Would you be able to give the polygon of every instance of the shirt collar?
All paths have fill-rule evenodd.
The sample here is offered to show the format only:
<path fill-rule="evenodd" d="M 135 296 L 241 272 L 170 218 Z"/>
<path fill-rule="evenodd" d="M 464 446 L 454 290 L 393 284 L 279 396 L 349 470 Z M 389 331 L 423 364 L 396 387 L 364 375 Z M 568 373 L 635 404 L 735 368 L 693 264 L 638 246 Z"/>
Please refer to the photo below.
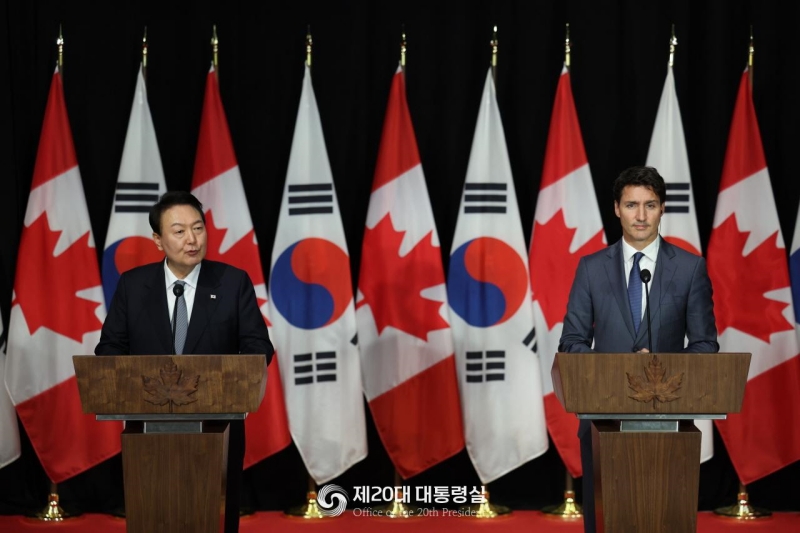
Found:
<path fill-rule="evenodd" d="M 661 236 L 657 236 L 657 238 L 642 250 L 641 250 L 648 259 L 655 263 L 659 252 Z M 631 262 L 634 254 L 639 251 L 622 239 L 622 244 L 623 258 L 625 263 Z"/>
<path fill-rule="evenodd" d="M 196 289 L 202 264 L 200 262 L 183 280 L 190 288 Z M 166 257 L 164 261 L 164 266 L 166 285 L 168 290 L 178 279 L 168 267 Z"/>

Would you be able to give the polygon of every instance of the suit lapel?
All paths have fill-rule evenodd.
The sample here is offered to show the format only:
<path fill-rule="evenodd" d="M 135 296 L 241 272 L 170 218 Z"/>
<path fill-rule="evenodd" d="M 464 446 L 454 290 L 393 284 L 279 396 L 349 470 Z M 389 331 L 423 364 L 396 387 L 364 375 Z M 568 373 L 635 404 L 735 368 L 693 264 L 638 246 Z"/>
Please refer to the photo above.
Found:
<path fill-rule="evenodd" d="M 626 326 L 632 339 L 635 335 L 630 307 L 628 299 L 627 287 L 624 281 L 624 276 L 621 240 L 607 249 L 607 258 L 605 266 L 608 280 Z"/>
<path fill-rule="evenodd" d="M 212 264 L 204 261 L 201 268 L 194 300 L 184 351 L 185 355 L 194 353 L 199 341 L 207 327 L 208 323 L 216 308 L 217 300 L 210 297 L 215 293 L 220 284 L 219 279 L 214 269 Z"/>
<path fill-rule="evenodd" d="M 161 348 L 159 353 L 172 354 L 174 351 L 165 283 L 164 262 L 159 262 L 154 269 L 154 274 L 145 285 L 144 304 L 145 311 L 152 324 L 156 339 Z"/>
<path fill-rule="evenodd" d="M 676 271 L 676 265 L 674 260 L 675 252 L 671 245 L 663 239 L 661 239 L 655 272 L 650 294 L 651 318 L 654 324 L 656 323 L 655 318 L 660 309 L 663 297 Z"/>

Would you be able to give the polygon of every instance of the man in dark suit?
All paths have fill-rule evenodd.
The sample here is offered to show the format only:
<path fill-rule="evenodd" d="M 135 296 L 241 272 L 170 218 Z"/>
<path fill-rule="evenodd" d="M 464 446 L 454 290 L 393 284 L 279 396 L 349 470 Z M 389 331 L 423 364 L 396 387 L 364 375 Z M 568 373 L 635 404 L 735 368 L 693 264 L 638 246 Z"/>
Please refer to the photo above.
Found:
<path fill-rule="evenodd" d="M 663 179 L 653 167 L 632 167 L 622 172 L 614 183 L 615 213 L 621 222 L 623 236 L 621 240 L 605 249 L 582 258 L 577 268 L 570 294 L 558 351 L 571 352 L 648 352 L 651 344 L 654 352 L 717 352 L 719 348 L 713 310 L 712 289 L 704 259 L 667 242 L 658 235 L 658 228 L 665 208 L 666 187 Z M 582 420 L 579 427 L 583 473 L 584 531 L 589 533 L 595 532 L 594 483 L 590 421 Z M 652 338 L 648 338 L 647 319 L 645 315 L 645 296 L 640 275 L 641 270 L 649 270 L 652 276 L 650 285 L 651 331 Z"/>
<path fill-rule="evenodd" d="M 95 350 L 96 355 L 213 354 L 266 354 L 268 363 L 273 353 L 264 319 L 258 307 L 252 282 L 244 271 L 222 263 L 205 260 L 207 237 L 202 206 L 194 196 L 185 192 L 168 192 L 152 207 L 149 218 L 155 244 L 165 255 L 165 260 L 130 270 L 121 276 L 102 329 L 100 341 Z M 229 436 L 225 524 L 225 533 L 237 533 L 239 520 L 239 497 L 245 445 L 243 421 L 235 421 L 230 423 Z"/>

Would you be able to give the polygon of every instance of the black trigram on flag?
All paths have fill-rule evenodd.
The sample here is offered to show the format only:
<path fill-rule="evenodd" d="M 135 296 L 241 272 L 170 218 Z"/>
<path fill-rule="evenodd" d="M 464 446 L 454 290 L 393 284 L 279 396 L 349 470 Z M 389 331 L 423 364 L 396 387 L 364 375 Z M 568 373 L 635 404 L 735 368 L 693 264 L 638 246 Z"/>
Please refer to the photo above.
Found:
<path fill-rule="evenodd" d="M 484 352 L 480 351 L 470 351 L 466 352 L 466 383 L 478 383 L 494 381 L 505 381 L 505 352 L 500 350 L 493 351 L 489 350 Z"/>
<path fill-rule="evenodd" d="M 295 354 L 293 357 L 295 380 L 295 385 L 304 385 L 311 384 L 315 382 L 329 382 L 336 381 L 336 352 L 331 351 L 313 353 Z"/>
<path fill-rule="evenodd" d="M 537 346 L 535 326 L 529 333 L 522 341 L 523 345 L 530 348 L 530 351 L 537 352 Z"/>
<path fill-rule="evenodd" d="M 289 215 L 300 215 L 333 214 L 333 187 L 332 183 L 319 183 L 315 184 L 288 185 L 288 209 Z"/>
<path fill-rule="evenodd" d="M 665 213 L 677 213 L 686 214 L 690 212 L 690 204 L 691 185 L 688 181 L 684 183 L 666 183 L 667 195 L 666 200 Z"/>
<path fill-rule="evenodd" d="M 150 208 L 159 200 L 159 184 L 155 182 L 118 182 L 114 202 L 114 212 L 119 213 L 149 213 Z"/>
<path fill-rule="evenodd" d="M 464 214 L 490 213 L 505 214 L 507 202 L 507 184 L 503 183 L 466 183 L 464 194 Z"/>

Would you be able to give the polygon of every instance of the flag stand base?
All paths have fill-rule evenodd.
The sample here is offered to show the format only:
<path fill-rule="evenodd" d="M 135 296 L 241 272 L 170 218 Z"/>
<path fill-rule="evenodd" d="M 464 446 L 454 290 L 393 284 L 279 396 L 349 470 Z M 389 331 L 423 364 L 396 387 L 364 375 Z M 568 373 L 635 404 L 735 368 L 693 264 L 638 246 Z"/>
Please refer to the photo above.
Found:
<path fill-rule="evenodd" d="M 285 513 L 287 516 L 297 518 L 312 520 L 329 518 L 321 512 L 317 502 L 317 495 L 316 491 L 308 491 L 307 496 L 307 503 L 303 505 L 289 509 Z"/>
<path fill-rule="evenodd" d="M 53 491 L 48 496 L 49 499 L 47 507 L 41 512 L 37 513 L 36 517 L 38 520 L 52 522 L 59 522 L 72 517 L 62 509 L 59 504 L 59 496 L 57 492 Z"/>
<path fill-rule="evenodd" d="M 395 490 L 395 496 L 392 502 L 386 505 L 375 508 L 377 516 L 380 516 L 394 519 L 397 518 L 411 518 L 415 516 L 412 508 L 410 508 L 403 502 L 404 498 L 404 489 L 398 485 L 398 481 L 396 480 L 397 487 Z"/>
<path fill-rule="evenodd" d="M 575 501 L 575 492 L 571 490 L 566 490 L 564 493 L 564 501 L 559 505 L 553 505 L 547 506 L 542 509 L 543 513 L 554 516 L 559 516 L 566 519 L 575 518 L 579 518 L 583 516 L 582 509 Z"/>
<path fill-rule="evenodd" d="M 767 518 L 771 516 L 772 512 L 768 510 L 754 507 L 749 504 L 749 498 L 748 493 L 743 490 L 743 487 L 740 487 L 740 491 L 737 496 L 737 503 L 731 506 L 714 509 L 714 514 L 721 516 L 741 520 L 749 520 Z"/>
<path fill-rule="evenodd" d="M 483 502 L 479 504 L 462 508 L 461 513 L 464 517 L 483 519 L 491 519 L 511 514 L 511 509 L 505 506 L 492 504 L 489 500 L 489 492 L 485 489 L 482 494 L 483 498 Z"/>

